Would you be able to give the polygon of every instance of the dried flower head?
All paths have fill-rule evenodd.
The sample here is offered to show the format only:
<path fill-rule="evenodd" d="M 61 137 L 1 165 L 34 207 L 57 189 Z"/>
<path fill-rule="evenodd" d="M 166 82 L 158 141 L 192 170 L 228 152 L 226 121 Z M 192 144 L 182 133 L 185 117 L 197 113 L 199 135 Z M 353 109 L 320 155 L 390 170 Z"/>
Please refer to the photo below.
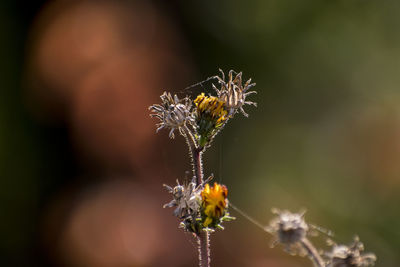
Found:
<path fill-rule="evenodd" d="M 225 185 L 221 185 L 215 182 L 213 188 L 207 183 L 201 193 L 202 201 L 203 227 L 209 227 L 214 228 L 220 224 L 222 218 L 225 214 L 228 203 L 227 198 L 228 190 Z"/>
<path fill-rule="evenodd" d="M 329 258 L 327 267 L 363 267 L 374 266 L 376 259 L 375 254 L 371 253 L 361 253 L 365 250 L 362 242 L 360 242 L 359 238 L 355 237 L 353 241 L 349 246 L 343 245 L 338 245 L 333 243 L 332 250 L 331 252 L 327 253 L 328 258 Z"/>
<path fill-rule="evenodd" d="M 164 184 L 164 185 L 170 194 L 171 192 L 173 199 L 162 207 L 177 207 L 174 211 L 174 215 L 179 218 L 183 219 L 189 216 L 197 216 L 198 212 L 199 212 L 201 199 L 200 192 L 200 187 L 196 187 L 195 183 L 193 181 L 185 185 L 181 185 L 177 179 L 177 186 L 173 187 Z"/>
<path fill-rule="evenodd" d="M 227 112 L 225 108 L 225 103 L 218 98 L 213 96 L 206 96 L 202 92 L 194 101 L 196 108 L 195 119 L 197 132 L 199 143 L 202 147 L 209 142 L 228 119 Z"/>
<path fill-rule="evenodd" d="M 174 138 L 174 130 L 178 129 L 181 134 L 184 134 L 182 129 L 189 120 L 189 122 L 193 121 L 191 114 L 191 110 L 192 104 L 191 100 L 187 97 L 180 100 L 175 94 L 173 98 L 170 93 L 164 92 L 160 97 L 162 101 L 162 105 L 156 104 L 149 107 L 150 111 L 155 112 L 149 116 L 158 118 L 161 122 L 157 124 L 157 132 L 163 128 L 167 128 L 171 129 L 169 135 L 170 138 Z"/>
<path fill-rule="evenodd" d="M 304 219 L 304 212 L 296 213 L 292 213 L 286 210 L 282 211 L 277 210 L 273 210 L 273 212 L 278 215 L 269 223 L 271 224 L 264 229 L 274 235 L 275 239 L 273 245 L 279 242 L 284 245 L 287 251 L 292 254 L 297 254 L 304 255 L 305 253 L 301 242 L 306 236 L 309 228 L 307 224 Z"/>
<path fill-rule="evenodd" d="M 244 111 L 243 107 L 245 104 L 257 106 L 256 102 L 246 101 L 246 98 L 248 95 L 258 93 L 255 91 L 247 91 L 252 87 L 256 85 L 255 83 L 251 83 L 251 79 L 249 79 L 244 85 L 242 79 L 242 72 L 239 72 L 234 78 L 233 75 L 234 71 L 230 69 L 228 76 L 228 80 L 229 81 L 225 82 L 225 76 L 224 72 L 220 69 L 221 77 L 215 76 L 222 89 L 218 89 L 213 83 L 213 88 L 217 93 L 218 97 L 221 101 L 225 102 L 225 107 L 229 112 L 229 116 L 234 115 L 239 109 L 244 116 L 248 117 L 248 114 Z"/>

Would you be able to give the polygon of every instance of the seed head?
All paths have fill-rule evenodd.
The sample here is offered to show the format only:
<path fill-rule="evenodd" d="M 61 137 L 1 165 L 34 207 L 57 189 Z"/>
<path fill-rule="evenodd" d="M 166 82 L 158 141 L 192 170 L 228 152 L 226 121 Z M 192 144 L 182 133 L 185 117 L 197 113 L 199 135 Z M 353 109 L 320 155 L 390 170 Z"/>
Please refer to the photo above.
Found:
<path fill-rule="evenodd" d="M 247 91 L 252 87 L 256 85 L 255 83 L 251 83 L 251 79 L 249 79 L 244 85 L 242 79 L 242 72 L 239 72 L 234 78 L 233 76 L 234 70 L 229 71 L 228 77 L 229 81 L 225 82 L 225 76 L 224 72 L 220 69 L 221 77 L 215 76 L 221 88 L 219 90 L 213 83 L 213 88 L 217 93 L 218 97 L 221 101 L 225 102 L 225 106 L 228 111 L 229 116 L 231 116 L 240 110 L 244 116 L 248 117 L 248 114 L 244 111 L 243 107 L 245 104 L 257 106 L 256 102 L 246 101 L 246 97 L 251 94 L 256 94 L 256 91 Z"/>
<path fill-rule="evenodd" d="M 355 237 L 353 241 L 349 246 L 333 244 L 331 252 L 327 253 L 328 258 L 329 258 L 327 267 L 363 267 L 374 266 L 376 259 L 375 254 L 371 253 L 361 253 L 365 250 L 362 242 L 360 242 L 359 238 Z"/>
<path fill-rule="evenodd" d="M 307 224 L 304 219 L 304 212 L 296 213 L 292 213 L 286 210 L 282 211 L 276 210 L 272 211 L 278 215 L 270 223 L 265 229 L 266 231 L 271 233 L 275 237 L 274 244 L 279 243 L 283 244 L 288 252 L 292 254 L 297 254 L 304 255 L 305 251 L 301 245 L 301 242 L 306 236 L 309 228 Z"/>
<path fill-rule="evenodd" d="M 150 112 L 154 112 L 149 116 L 158 118 L 161 122 L 157 124 L 157 132 L 163 128 L 170 128 L 169 138 L 174 138 L 174 130 L 178 129 L 181 134 L 183 134 L 183 128 L 187 122 L 192 122 L 193 118 L 191 114 L 191 109 L 192 105 L 191 100 L 187 97 L 180 100 L 175 94 L 173 98 L 170 93 L 164 92 L 160 97 L 162 101 L 162 105 L 156 104 L 149 107 Z"/>
<path fill-rule="evenodd" d="M 164 185 L 170 194 L 171 192 L 173 199 L 162 207 L 177 207 L 174 211 L 174 215 L 180 219 L 185 219 L 188 217 L 197 217 L 199 213 L 200 207 L 201 198 L 200 194 L 201 190 L 201 187 L 196 187 L 194 180 L 186 185 L 181 185 L 177 179 L 177 185 L 174 187 L 169 186 L 164 184 Z"/>

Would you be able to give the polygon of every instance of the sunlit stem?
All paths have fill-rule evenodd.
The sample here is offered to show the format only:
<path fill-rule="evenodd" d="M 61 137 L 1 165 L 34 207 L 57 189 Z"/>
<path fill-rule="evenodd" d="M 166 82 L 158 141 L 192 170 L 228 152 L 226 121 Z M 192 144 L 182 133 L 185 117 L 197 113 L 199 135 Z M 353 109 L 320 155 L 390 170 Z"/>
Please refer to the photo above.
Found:
<path fill-rule="evenodd" d="M 202 231 L 198 236 L 199 256 L 199 267 L 210 267 L 210 250 L 209 239 L 210 235 L 208 232 Z"/>
<path fill-rule="evenodd" d="M 325 267 L 325 265 L 324 261 L 319 254 L 317 250 L 311 242 L 305 237 L 300 241 L 300 242 L 303 247 L 307 252 L 307 254 L 314 264 L 315 267 Z"/>
<path fill-rule="evenodd" d="M 203 167 L 202 162 L 203 148 L 201 147 L 197 148 L 193 151 L 193 168 L 194 176 L 196 177 L 197 185 L 202 185 L 204 180 Z"/>
<path fill-rule="evenodd" d="M 189 147 L 190 152 L 192 153 L 193 150 L 197 147 L 196 144 L 195 138 L 192 131 L 191 131 L 187 125 L 186 125 L 182 128 L 184 128 L 184 136 Z"/>
<path fill-rule="evenodd" d="M 210 258 L 209 233 L 201 230 L 197 235 L 198 246 L 199 256 L 199 267 L 210 267 Z M 196 178 L 197 185 L 202 185 L 204 181 L 203 167 L 202 164 L 203 147 L 198 147 L 194 146 L 193 149 L 190 149 L 191 153 L 193 168 L 193 173 Z"/>
<path fill-rule="evenodd" d="M 199 249 L 198 247 L 199 255 L 199 266 L 202 267 L 210 267 L 210 254 L 209 237 L 209 233 L 207 232 L 201 231 L 197 236 Z M 196 148 L 193 152 L 193 171 L 196 178 L 197 185 L 202 185 L 204 180 L 202 161 L 203 148 L 199 147 L 200 148 Z"/>
<path fill-rule="evenodd" d="M 197 147 L 193 133 L 185 124 L 182 134 L 185 138 L 186 142 L 188 146 L 192 166 L 193 170 L 193 174 L 196 178 L 196 186 L 203 184 L 204 180 L 203 168 L 202 163 L 202 155 L 205 147 Z M 197 239 L 199 256 L 199 267 L 210 267 L 210 254 L 209 237 L 209 233 L 204 231 L 199 231 L 201 232 L 196 235 Z"/>
<path fill-rule="evenodd" d="M 195 162 L 197 161 L 196 152 L 197 148 L 198 150 L 194 136 L 191 130 L 185 125 L 183 128 L 183 130 L 182 134 L 184 137 L 188 146 L 190 159 L 191 161 L 192 168 L 193 174 L 196 178 L 196 183 L 198 180 L 198 171 L 196 171 L 200 168 L 196 167 L 199 165 Z M 201 157 L 200 159 L 200 164 L 201 162 Z"/>

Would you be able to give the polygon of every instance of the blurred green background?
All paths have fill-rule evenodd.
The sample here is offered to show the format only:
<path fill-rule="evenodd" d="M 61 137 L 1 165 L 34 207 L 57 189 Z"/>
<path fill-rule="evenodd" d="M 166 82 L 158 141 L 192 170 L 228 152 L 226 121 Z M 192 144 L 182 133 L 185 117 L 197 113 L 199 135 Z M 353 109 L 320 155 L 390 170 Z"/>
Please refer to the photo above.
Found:
<path fill-rule="evenodd" d="M 296 211 L 307 208 L 307 221 L 334 231 L 336 241 L 347 244 L 356 233 L 365 244 L 366 250 L 377 254 L 377 266 L 398 266 L 400 262 L 400 215 L 399 211 L 400 193 L 400 3 L 396 1 L 343 0 L 339 1 L 303 1 L 273 0 L 259 1 L 43 1 L 2 1 L 0 12 L 1 55 L 0 128 L 0 252 L 4 266 L 191 266 L 196 258 L 195 252 L 182 262 L 165 263 L 160 253 L 138 263 L 135 258 L 124 261 L 103 260 L 101 265 L 72 241 L 63 241 L 72 212 L 91 188 L 121 180 L 134 180 L 146 196 L 153 195 L 159 208 L 169 197 L 161 188 L 162 183 L 172 182 L 189 168 L 183 140 L 169 142 L 166 131 L 154 134 L 155 127 L 145 108 L 154 103 L 162 90 L 191 94 L 180 89 L 216 74 L 218 69 L 242 71 L 245 79 L 253 77 L 258 94 L 250 97 L 259 107 L 245 107 L 249 119 L 240 115 L 230 122 L 205 156 L 206 173 L 214 173 L 217 180 L 229 186 L 229 200 L 266 225 L 271 218 L 270 208 L 274 207 Z M 309 266 L 308 261 L 286 255 L 279 249 L 268 249 L 269 238 L 233 211 L 237 221 L 226 224 L 226 231 L 216 234 L 214 266 Z M 154 164 L 161 167 L 167 181 L 159 175 L 150 181 L 139 177 L 147 177 Z M 116 97 L 112 105 L 105 101 L 114 97 L 114 87 L 128 89 Z M 100 87 L 110 91 L 93 105 L 92 99 L 97 99 Z M 156 144 L 151 149 L 136 147 L 142 137 L 145 145 Z M 135 130 L 142 127 L 151 131 L 135 135 Z M 184 245 L 193 250 L 188 238 L 182 238 Z M 113 145 L 114 140 L 128 140 L 132 132 L 132 140 Z M 172 225 L 177 222 L 163 210 Z M 133 81 L 120 82 L 130 77 L 140 77 Z M 140 153 L 142 160 L 130 161 Z M 71 89 L 73 96 L 62 93 Z M 96 77 L 110 77 L 104 82 Z M 124 112 L 126 107 L 139 109 Z M 125 62 L 132 54 L 133 61 Z M 149 98 L 142 95 L 151 91 Z M 98 20 L 90 27 L 84 26 Z"/>

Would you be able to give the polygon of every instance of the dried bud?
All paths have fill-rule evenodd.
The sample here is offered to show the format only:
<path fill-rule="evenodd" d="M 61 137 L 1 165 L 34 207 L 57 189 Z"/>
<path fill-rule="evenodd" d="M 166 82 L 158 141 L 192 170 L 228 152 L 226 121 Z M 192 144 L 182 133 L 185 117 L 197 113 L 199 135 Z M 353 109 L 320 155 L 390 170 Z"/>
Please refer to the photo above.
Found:
<path fill-rule="evenodd" d="M 171 192 L 173 199 L 162 207 L 177 207 L 174 211 L 174 215 L 180 219 L 185 219 L 189 217 L 197 217 L 199 213 L 200 209 L 201 195 L 200 197 L 201 188 L 196 186 L 193 181 L 185 185 L 180 185 L 177 179 L 177 186 L 173 187 L 164 184 L 164 185 L 170 194 Z"/>
<path fill-rule="evenodd" d="M 309 228 L 307 224 L 304 219 L 304 212 L 296 213 L 292 213 L 286 210 L 282 211 L 276 210 L 272 211 L 279 216 L 275 217 L 265 229 L 268 232 L 274 235 L 275 239 L 273 245 L 277 243 L 283 244 L 288 252 L 292 254 L 296 254 L 305 255 L 305 252 L 301 243 L 301 242 L 306 236 Z"/>
<path fill-rule="evenodd" d="M 233 70 L 229 71 L 228 77 L 230 79 L 225 83 L 225 74 L 221 69 L 220 71 L 223 77 L 215 76 L 222 89 L 218 89 L 213 85 L 214 90 L 216 91 L 219 99 L 225 103 L 225 107 L 229 112 L 229 116 L 234 115 L 239 109 L 244 116 L 248 117 L 248 114 L 244 111 L 243 107 L 245 104 L 257 106 L 257 104 L 250 101 L 246 101 L 246 98 L 248 95 L 258 93 L 255 91 L 247 91 L 252 87 L 256 85 L 255 83 L 251 83 L 251 78 L 243 85 L 242 78 L 242 72 L 238 73 L 234 78 L 233 75 Z"/>
<path fill-rule="evenodd" d="M 187 97 L 180 100 L 175 94 L 173 98 L 170 93 L 164 92 L 160 97 L 162 101 L 162 105 L 155 104 L 149 107 L 149 108 L 153 113 L 149 116 L 158 118 L 161 122 L 157 124 L 157 132 L 163 128 L 167 128 L 171 129 L 169 135 L 170 138 L 174 138 L 174 130 L 178 129 L 181 134 L 184 134 L 182 129 L 188 121 L 190 122 L 194 120 L 191 114 L 191 109 L 192 105 L 191 100 Z"/>
<path fill-rule="evenodd" d="M 327 267 L 363 267 L 374 266 L 376 259 L 375 254 L 371 253 L 361 253 L 365 250 L 362 242 L 360 242 L 359 238 L 355 237 L 353 242 L 349 246 L 333 244 L 332 251 L 326 254 L 329 259 Z"/>

